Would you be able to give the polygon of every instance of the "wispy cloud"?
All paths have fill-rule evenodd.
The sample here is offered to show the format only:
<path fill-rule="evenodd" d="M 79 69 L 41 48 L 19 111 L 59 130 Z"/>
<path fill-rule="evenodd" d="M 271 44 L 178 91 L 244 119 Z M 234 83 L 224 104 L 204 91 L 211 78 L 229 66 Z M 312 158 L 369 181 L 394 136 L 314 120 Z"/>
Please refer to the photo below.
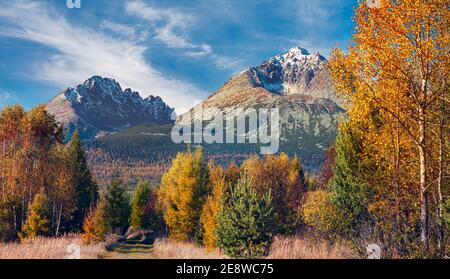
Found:
<path fill-rule="evenodd" d="M 148 32 L 144 30 L 143 31 L 137 30 L 139 29 L 132 25 L 122 24 L 118 23 L 107 20 L 106 20 L 101 23 L 100 28 L 103 30 L 107 30 L 112 32 L 126 39 L 134 41 L 138 41 L 142 42 L 146 40 L 148 36 Z"/>
<path fill-rule="evenodd" d="M 161 9 L 149 5 L 139 0 L 128 2 L 125 3 L 125 8 L 128 15 L 137 16 L 145 20 L 149 23 L 156 33 L 155 38 L 166 44 L 167 46 L 177 48 L 197 48 L 201 46 L 188 41 L 185 37 L 185 33 L 189 26 L 194 22 L 195 18 L 189 14 L 184 14 L 176 10 L 168 8 Z"/>
<path fill-rule="evenodd" d="M 307 0 L 297 0 L 298 13 L 298 17 L 299 21 L 306 25 L 311 26 L 321 24 L 327 24 L 329 18 L 333 13 L 333 9 L 330 9 L 330 6 L 334 3 L 333 1 Z"/>
<path fill-rule="evenodd" d="M 133 0 L 125 4 L 125 9 L 128 15 L 135 16 L 147 21 L 150 26 L 155 32 L 154 38 L 164 43 L 169 47 L 174 48 L 186 49 L 183 54 L 191 58 L 209 57 L 214 64 L 219 68 L 224 69 L 239 70 L 242 64 L 241 60 L 217 54 L 209 44 L 203 43 L 199 43 L 189 40 L 188 35 L 189 30 L 197 23 L 197 19 L 194 15 L 169 8 L 158 8 L 145 3 L 141 0 Z"/>
<path fill-rule="evenodd" d="M 41 2 L 12 2 L 3 4 L 0 15 L 8 23 L 0 31 L 0 36 L 16 37 L 45 45 L 55 50 L 56 54 L 44 57 L 31 66 L 31 75 L 38 80 L 49 81 L 63 88 L 70 84 L 77 84 L 94 74 L 115 78 L 125 86 L 138 90 L 144 97 L 152 94 L 159 95 L 172 106 L 179 107 L 188 107 L 194 96 L 205 96 L 206 92 L 202 91 L 192 84 L 171 78 L 154 69 L 150 63 L 145 60 L 144 55 L 147 47 L 140 43 L 117 37 L 108 36 L 101 32 L 90 28 L 72 25 L 49 6 Z M 131 35 L 130 30 L 115 26 L 108 25 L 110 29 L 115 29 Z"/>
<path fill-rule="evenodd" d="M 212 53 L 212 48 L 210 45 L 206 44 L 201 44 L 203 45 L 200 45 L 198 50 L 190 51 L 186 52 L 187 57 L 188 56 L 195 57 L 199 57 L 208 55 Z"/>
<path fill-rule="evenodd" d="M 6 91 L 0 88 L 0 108 L 1 108 L 16 101 L 13 94 L 12 94 L 8 91 Z"/>

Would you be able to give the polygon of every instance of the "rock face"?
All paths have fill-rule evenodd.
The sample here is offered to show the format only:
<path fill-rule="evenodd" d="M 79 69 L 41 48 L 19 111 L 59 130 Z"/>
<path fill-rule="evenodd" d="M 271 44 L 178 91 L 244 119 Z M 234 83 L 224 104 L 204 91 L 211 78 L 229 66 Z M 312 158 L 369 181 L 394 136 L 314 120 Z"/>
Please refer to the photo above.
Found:
<path fill-rule="evenodd" d="M 75 129 L 79 129 L 81 139 L 92 139 L 107 133 L 116 132 L 126 128 L 141 124 L 148 124 L 153 125 L 168 124 L 173 122 L 174 110 L 164 103 L 160 97 L 150 96 L 146 98 L 142 98 L 139 93 L 128 89 L 123 90 L 118 82 L 113 79 L 94 76 L 73 88 L 69 87 L 50 101 L 47 105 L 47 110 L 55 116 L 56 120 L 64 124 L 69 133 L 73 132 Z"/>
<path fill-rule="evenodd" d="M 247 69 L 234 76 L 219 89 L 200 105 L 203 109 L 214 108 L 225 111 L 235 108 L 279 108 L 281 123 L 281 139 L 284 146 L 283 151 L 295 153 L 308 153 L 313 154 L 321 153 L 334 142 L 337 132 L 338 122 L 345 112 L 341 105 L 341 101 L 336 97 L 326 65 L 327 61 L 320 53 L 311 54 L 303 48 L 298 47 L 264 61 L 261 65 Z M 180 116 L 176 122 L 180 123 L 186 123 L 192 115 L 192 111 Z"/>

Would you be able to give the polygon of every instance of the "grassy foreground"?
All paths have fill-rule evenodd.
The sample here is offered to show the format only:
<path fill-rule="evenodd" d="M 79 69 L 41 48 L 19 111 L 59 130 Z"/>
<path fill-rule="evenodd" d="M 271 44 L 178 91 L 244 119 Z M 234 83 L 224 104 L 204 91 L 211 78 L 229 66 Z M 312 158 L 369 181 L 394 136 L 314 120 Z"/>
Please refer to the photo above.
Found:
<path fill-rule="evenodd" d="M 227 257 L 219 251 L 208 251 L 191 243 L 173 241 L 165 238 L 156 239 L 154 243 L 141 243 L 132 241 L 118 242 L 112 242 L 112 240 L 102 243 L 87 245 L 82 244 L 81 238 L 77 235 L 69 235 L 64 237 L 54 238 L 38 238 L 33 241 L 25 243 L 16 243 L 0 244 L 0 259 L 70 259 L 74 258 L 89 259 L 222 259 Z M 311 238 L 304 238 L 297 236 L 295 237 L 289 237 L 275 238 L 268 259 L 333 259 L 356 258 L 356 255 L 348 248 L 343 245 L 337 244 L 329 246 L 326 242 L 315 240 Z"/>

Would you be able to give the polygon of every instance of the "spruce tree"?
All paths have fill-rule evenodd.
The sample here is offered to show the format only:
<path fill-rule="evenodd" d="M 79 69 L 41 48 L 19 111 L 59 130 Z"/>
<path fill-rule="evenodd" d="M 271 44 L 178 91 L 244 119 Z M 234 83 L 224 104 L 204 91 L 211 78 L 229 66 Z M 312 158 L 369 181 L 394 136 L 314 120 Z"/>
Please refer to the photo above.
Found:
<path fill-rule="evenodd" d="M 75 131 L 70 141 L 67 145 L 69 155 L 69 159 L 71 162 L 72 170 L 74 178 L 76 202 L 76 211 L 74 212 L 73 227 L 76 230 L 80 230 L 85 217 L 93 205 L 95 205 L 98 199 L 98 186 L 91 175 L 80 140 L 78 131 Z"/>
<path fill-rule="evenodd" d="M 275 228 L 275 214 L 271 198 L 270 191 L 259 196 L 245 174 L 240 181 L 233 187 L 230 190 L 224 198 L 224 204 L 217 218 L 216 238 L 218 247 L 222 248 L 227 255 L 236 258 L 256 258 L 264 256 L 268 254 L 273 237 L 273 232 Z"/>
<path fill-rule="evenodd" d="M 125 187 L 122 181 L 118 180 L 113 180 L 105 195 L 105 214 L 104 218 L 106 223 L 112 232 L 123 233 L 126 231 L 129 225 L 130 209 L 130 205 L 129 196 Z"/>
<path fill-rule="evenodd" d="M 335 232 L 347 238 L 357 237 L 363 226 L 367 224 L 370 220 L 366 201 L 367 189 L 364 177 L 360 174 L 364 173 L 361 165 L 359 156 L 362 152 L 363 148 L 360 138 L 355 130 L 350 128 L 349 124 L 342 124 L 336 142 L 336 157 L 333 169 L 333 176 L 328 189 L 332 203 L 339 212 L 341 216 L 346 216 L 340 223 L 340 228 L 344 228 L 342 232 Z"/>

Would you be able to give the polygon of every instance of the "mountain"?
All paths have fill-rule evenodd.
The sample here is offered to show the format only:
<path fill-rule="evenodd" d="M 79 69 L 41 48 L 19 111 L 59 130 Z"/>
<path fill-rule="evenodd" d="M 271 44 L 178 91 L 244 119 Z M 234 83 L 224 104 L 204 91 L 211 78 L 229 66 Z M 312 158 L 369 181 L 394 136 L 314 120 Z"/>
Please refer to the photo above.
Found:
<path fill-rule="evenodd" d="M 291 153 L 299 153 L 308 156 L 320 154 L 335 141 L 338 123 L 341 117 L 345 112 L 341 105 L 341 101 L 336 96 L 327 67 L 327 59 L 318 53 L 311 54 L 304 48 L 298 47 L 268 59 L 258 66 L 247 69 L 234 76 L 229 80 L 216 92 L 203 102 L 199 104 L 203 109 L 216 108 L 222 111 L 230 110 L 230 108 L 280 108 L 282 150 Z M 177 122 L 184 124 L 191 120 L 193 110 L 179 117 Z"/>
<path fill-rule="evenodd" d="M 56 120 L 64 124 L 70 134 L 75 129 L 79 130 L 81 139 L 92 139 L 102 135 L 123 130 L 130 127 L 142 124 L 160 125 L 173 123 L 174 110 L 167 105 L 160 97 L 150 96 L 146 98 L 142 98 L 139 93 L 128 89 L 123 90 L 118 82 L 113 79 L 97 76 L 93 76 L 81 84 L 74 87 L 70 87 L 59 94 L 46 104 L 48 112 L 54 115 Z"/>

